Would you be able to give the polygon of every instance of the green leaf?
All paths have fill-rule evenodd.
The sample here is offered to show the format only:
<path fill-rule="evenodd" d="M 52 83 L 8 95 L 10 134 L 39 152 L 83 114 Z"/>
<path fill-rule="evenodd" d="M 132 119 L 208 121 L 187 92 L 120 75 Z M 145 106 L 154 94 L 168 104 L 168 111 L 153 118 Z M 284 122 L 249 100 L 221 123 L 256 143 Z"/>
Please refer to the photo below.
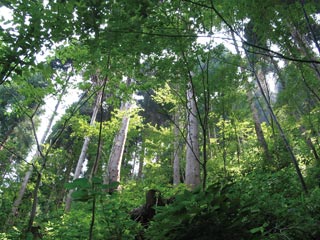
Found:
<path fill-rule="evenodd" d="M 90 184 L 88 179 L 86 178 L 81 178 L 77 179 L 73 180 L 74 181 L 70 183 L 66 183 L 65 186 L 66 189 L 71 189 L 80 188 L 84 189 L 91 188 L 91 184 Z"/>
<path fill-rule="evenodd" d="M 102 184 L 103 182 L 103 180 L 101 178 L 97 177 L 93 177 L 92 179 L 92 183 L 97 184 Z"/>
<path fill-rule="evenodd" d="M 266 227 L 270 224 L 267 223 L 264 223 L 262 226 L 254 228 L 250 230 L 250 233 L 254 234 L 260 232 L 262 233 L 264 231 L 265 227 Z"/>
<path fill-rule="evenodd" d="M 89 191 L 81 190 L 77 190 L 79 191 L 74 191 L 71 195 L 72 198 L 76 201 L 81 201 L 85 202 L 92 198 L 93 197 L 89 195 L 88 192 Z"/>
<path fill-rule="evenodd" d="M 120 182 L 113 182 L 109 184 L 105 184 L 101 187 L 104 189 L 113 189 L 117 188 L 120 184 Z"/>

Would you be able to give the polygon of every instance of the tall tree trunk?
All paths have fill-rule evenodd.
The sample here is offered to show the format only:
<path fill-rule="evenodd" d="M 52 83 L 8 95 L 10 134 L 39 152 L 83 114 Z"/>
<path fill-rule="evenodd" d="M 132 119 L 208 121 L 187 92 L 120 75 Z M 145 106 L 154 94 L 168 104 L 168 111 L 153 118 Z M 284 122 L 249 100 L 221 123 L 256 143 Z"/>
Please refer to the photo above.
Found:
<path fill-rule="evenodd" d="M 69 181 L 69 177 L 73 168 L 74 162 L 74 160 L 70 161 L 67 164 L 65 172 L 63 175 L 64 175 L 64 181 L 61 188 L 60 187 L 60 191 L 57 192 L 55 203 L 56 201 L 56 208 L 58 209 L 64 202 L 64 197 L 66 193 L 66 189 L 64 188 L 64 184 L 68 182 Z"/>
<path fill-rule="evenodd" d="M 196 187 L 201 183 L 200 174 L 200 160 L 198 136 L 199 135 L 198 124 L 196 104 L 192 82 L 189 82 L 187 92 L 187 130 L 186 163 L 186 168 L 185 183 L 192 188 Z"/>
<path fill-rule="evenodd" d="M 261 122 L 259 116 L 258 110 L 256 106 L 253 94 L 250 89 L 247 89 L 246 94 L 249 102 L 252 115 L 253 123 L 254 121 L 254 126 L 258 142 L 263 151 L 263 155 L 265 160 L 268 162 L 270 162 L 272 158 L 270 154 L 268 145 L 265 139 L 263 130 L 262 129 Z M 235 48 L 238 55 L 241 56 L 239 48 L 233 32 L 232 31 L 232 36 Z M 245 69 L 241 68 L 241 73 L 245 73 Z"/>
<path fill-rule="evenodd" d="M 17 125 L 18 124 L 14 124 L 14 125 L 10 127 L 10 129 L 6 131 L 6 132 L 2 138 L 0 144 L 0 151 L 2 151 L 6 144 L 10 136 L 13 132 L 15 128 Z"/>
<path fill-rule="evenodd" d="M 90 141 L 90 136 L 85 136 L 84 141 L 79 158 L 77 164 L 74 174 L 73 179 L 74 180 L 78 179 L 80 175 L 81 171 L 83 167 L 83 164 L 85 160 Z M 93 111 L 90 122 L 90 126 L 93 126 L 96 120 L 97 115 L 99 108 L 101 104 L 103 92 L 101 88 L 97 94 L 96 100 L 94 105 L 93 107 Z M 65 212 L 69 212 L 71 208 L 72 198 L 71 196 L 74 190 L 70 190 L 66 198 L 65 207 Z M 100 88 L 102 80 L 98 86 L 99 86 Z M 95 79 L 98 77 L 94 76 L 93 78 Z M 106 81 L 106 79 L 103 80 Z"/>
<path fill-rule="evenodd" d="M 316 148 L 311 139 L 309 136 L 305 136 L 304 139 L 307 145 L 310 149 L 317 163 L 320 163 L 320 157 L 316 149 Z M 306 131 L 307 131 L 305 127 L 302 124 L 299 128 L 299 130 L 302 136 L 306 135 Z"/>
<path fill-rule="evenodd" d="M 260 90 L 262 96 L 266 104 L 272 118 L 278 130 L 281 137 L 290 156 L 292 162 L 294 166 L 299 179 L 303 190 L 306 194 L 308 192 L 307 187 L 302 174 L 297 160 L 292 149 L 288 139 L 281 126 L 279 121 L 278 120 L 268 99 L 263 89 L 263 87 L 258 76 L 253 63 L 250 60 L 246 51 L 246 55 L 248 62 L 249 66 L 254 74 L 255 79 Z"/>
<path fill-rule="evenodd" d="M 114 139 L 109 158 L 107 172 L 104 179 L 104 183 L 107 184 L 119 183 L 120 181 L 120 174 L 122 162 L 123 155 L 126 141 L 129 125 L 130 119 L 130 115 L 129 111 L 131 107 L 131 105 L 130 101 L 121 103 L 120 112 L 121 110 L 124 114 L 121 123 L 119 131 L 116 135 Z M 117 187 L 113 187 L 109 188 L 109 190 L 110 194 L 111 193 L 119 188 Z M 126 83 L 128 87 L 129 87 L 131 83 L 131 79 L 127 77 L 127 81 Z"/>
<path fill-rule="evenodd" d="M 42 162 L 41 166 L 39 170 L 37 170 L 37 176 L 36 183 L 35 187 L 33 191 L 33 200 L 27 229 L 27 233 L 30 232 L 32 233 L 34 218 L 35 220 L 38 201 L 38 195 L 42 177 L 42 172 L 46 165 L 48 153 L 49 153 L 49 149 L 45 155 L 42 151 L 42 145 L 38 143 L 36 135 L 36 131 L 35 126 L 33 119 L 33 116 L 30 117 L 37 145 L 38 153 L 42 160 Z M 58 98 L 57 104 L 54 111 L 55 115 L 52 115 L 52 121 L 50 118 L 50 127 L 53 123 L 53 120 L 56 114 L 63 97 L 65 95 L 69 81 L 71 77 L 71 75 L 69 75 L 63 87 L 63 89 L 61 93 Z M 49 132 L 51 128 L 51 127 L 46 129 L 42 139 L 40 141 L 44 143 Z"/>
<path fill-rule="evenodd" d="M 99 145 L 98 143 L 98 148 L 96 157 L 90 174 L 90 178 L 91 178 L 96 175 L 99 168 L 99 164 L 101 157 L 103 149 L 103 140 L 100 140 Z"/>
<path fill-rule="evenodd" d="M 179 116 L 178 109 L 175 114 L 174 135 L 174 150 L 173 169 L 173 185 L 178 185 L 180 182 L 180 159 L 179 155 L 180 151 L 180 141 L 179 120 Z"/>
<path fill-rule="evenodd" d="M 105 182 L 111 184 L 116 182 L 120 182 L 120 172 L 122 161 L 123 154 L 127 136 L 130 119 L 129 112 L 131 105 L 128 101 L 127 103 L 123 103 L 120 108 L 121 111 L 124 111 L 124 116 L 123 116 L 120 129 L 114 139 L 113 144 L 110 155 L 108 165 L 108 172 L 106 177 Z M 111 188 L 110 191 L 111 192 L 117 189 Z"/>
<path fill-rule="evenodd" d="M 223 115 L 222 122 L 222 141 L 221 139 L 222 155 L 223 161 L 224 177 L 228 176 L 227 175 L 227 147 L 225 133 L 225 127 L 226 117 L 224 100 L 222 100 L 223 110 L 223 112 L 222 117 Z"/>
<path fill-rule="evenodd" d="M 8 217 L 7 221 L 6 226 L 10 226 L 14 224 L 14 219 L 19 216 L 19 211 L 18 211 L 20 204 L 21 206 L 22 199 L 25 193 L 27 186 L 29 180 L 32 174 L 33 170 L 33 166 L 30 166 L 29 170 L 27 171 L 25 175 L 19 191 L 18 195 L 13 204 L 12 208 L 11 213 Z M 35 158 L 36 157 L 32 158 L 35 159 Z"/>
<path fill-rule="evenodd" d="M 306 144 L 310 149 L 317 163 L 319 163 L 320 161 L 320 157 L 317 151 L 316 147 L 312 141 L 310 137 L 305 134 L 307 131 L 306 127 L 304 125 L 300 125 L 299 130 L 301 134 L 301 136 L 304 136 L 304 141 L 305 139 Z M 283 88 L 285 88 L 285 82 L 282 74 L 281 73 L 277 63 L 276 62 L 272 57 L 271 60 L 271 61 L 273 65 L 276 70 L 278 76 Z M 318 95 L 309 85 L 306 80 L 304 76 L 302 75 L 303 82 L 305 85 L 307 90 L 309 90 L 315 97 L 318 101 L 320 100 Z M 299 108 L 298 111 L 295 113 L 291 113 L 294 118 L 295 118 L 297 122 L 299 122 L 301 117 L 304 113 L 302 111 L 299 115 Z M 315 104 L 311 103 L 309 104 L 314 107 L 315 107 Z M 312 98 L 311 96 L 307 99 L 309 100 Z"/>
<path fill-rule="evenodd" d="M 301 34 L 298 29 L 293 26 L 289 24 L 290 32 L 291 35 L 296 45 L 296 49 L 300 52 L 302 56 L 305 56 L 311 59 L 311 60 L 315 60 L 316 58 L 313 53 L 312 49 L 310 49 L 309 45 L 306 40 L 304 36 L 302 35 Z M 318 65 L 314 63 L 310 63 L 310 66 L 314 71 L 319 81 L 320 79 L 320 69 Z"/>
<path fill-rule="evenodd" d="M 30 214 L 30 219 L 29 217 L 27 232 L 31 232 L 32 226 L 33 228 L 33 223 L 36 216 L 36 212 L 38 201 L 38 190 L 40 186 L 41 180 L 41 171 L 37 172 L 37 178 L 35 187 L 33 193 L 33 199 L 32 206 Z"/>
<path fill-rule="evenodd" d="M 13 162 L 14 162 L 15 156 L 14 154 L 11 154 L 7 163 L 3 163 L 5 164 L 0 167 L 3 169 L 3 172 L 1 172 L 0 181 L 0 185 L 1 187 L 5 179 L 5 177 L 10 170 L 10 167 Z"/>
<path fill-rule="evenodd" d="M 307 187 L 300 169 L 299 166 L 298 162 L 295 156 L 288 140 L 276 116 L 274 113 L 267 96 L 266 95 L 263 90 L 263 86 L 262 85 L 252 62 L 251 62 L 247 51 L 245 50 L 246 57 L 248 62 L 248 66 L 252 69 L 251 70 L 254 74 L 255 79 L 260 90 L 262 96 L 265 102 L 270 113 L 272 119 L 277 127 L 281 137 L 289 154 L 291 158 L 291 160 L 294 166 L 300 182 L 303 190 L 304 192 L 308 192 Z M 236 44 L 235 38 L 233 33 L 232 31 L 233 40 L 235 44 L 236 48 L 238 54 L 240 54 L 237 43 Z"/>
<path fill-rule="evenodd" d="M 45 141 L 53 124 L 54 119 L 56 116 L 63 97 L 67 89 L 67 86 L 70 79 L 70 75 L 67 79 L 62 91 L 58 98 L 53 112 L 50 118 L 47 126 L 39 143 L 40 146 L 37 146 L 37 151 L 32 158 L 32 161 L 28 170 L 25 175 L 19 191 L 18 195 L 13 204 L 11 212 L 7 220 L 7 226 L 13 225 L 14 223 L 14 218 L 18 216 L 18 212 L 19 206 L 20 206 L 27 187 L 28 182 L 33 172 L 34 164 L 37 159 L 41 156 L 40 152 Z M 35 199 L 34 197 L 34 201 L 36 201 Z"/>
<path fill-rule="evenodd" d="M 145 145 L 143 141 L 143 140 L 142 138 L 141 146 L 141 150 L 139 159 L 139 163 L 138 176 L 137 175 L 138 179 L 142 179 L 143 175 L 144 157 L 145 159 Z"/>
<path fill-rule="evenodd" d="M 312 39 L 317 49 L 319 54 L 320 54 L 320 46 L 318 41 L 318 37 L 316 33 L 316 31 L 312 25 L 309 17 L 306 10 L 305 6 L 305 2 L 304 0 L 300 0 L 300 4 L 301 4 L 304 15 L 308 28 L 310 35 L 311 33 Z"/>
<path fill-rule="evenodd" d="M 247 90 L 247 96 L 249 100 L 251 112 L 252 112 L 252 117 L 257 138 L 259 144 L 262 149 L 264 158 L 267 162 L 270 162 L 272 158 L 270 154 L 268 145 L 265 139 L 263 130 L 261 124 L 259 115 L 258 110 L 254 101 L 252 92 L 249 90 Z"/>
<path fill-rule="evenodd" d="M 238 164 L 240 164 L 241 152 L 242 152 L 241 145 L 241 141 L 238 131 L 237 127 L 237 123 L 236 120 L 234 120 L 230 123 L 232 123 L 233 131 L 234 129 L 234 134 L 236 138 L 237 143 L 236 147 L 237 151 L 236 152 L 237 156 L 237 160 Z"/>

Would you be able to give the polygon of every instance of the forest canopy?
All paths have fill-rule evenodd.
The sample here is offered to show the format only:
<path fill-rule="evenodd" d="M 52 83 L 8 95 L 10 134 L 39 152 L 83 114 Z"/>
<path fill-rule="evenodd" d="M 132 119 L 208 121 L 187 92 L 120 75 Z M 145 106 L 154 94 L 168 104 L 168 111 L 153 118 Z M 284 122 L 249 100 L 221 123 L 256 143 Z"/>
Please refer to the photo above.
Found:
<path fill-rule="evenodd" d="M 0 3 L 0 220 L 0 239 L 206 239 L 320 239 L 320 104 L 320 2 L 316 0 L 179 0 L 51 0 L 47 1 L 5 0 Z"/>

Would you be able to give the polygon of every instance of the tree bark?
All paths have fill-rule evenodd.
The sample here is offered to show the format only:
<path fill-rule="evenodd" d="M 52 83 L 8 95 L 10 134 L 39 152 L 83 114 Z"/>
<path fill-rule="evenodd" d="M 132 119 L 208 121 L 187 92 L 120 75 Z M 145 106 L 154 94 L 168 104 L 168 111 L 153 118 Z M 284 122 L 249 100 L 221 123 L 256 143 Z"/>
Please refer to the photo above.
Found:
<path fill-rule="evenodd" d="M 187 144 L 186 149 L 187 147 L 186 154 L 186 172 L 185 181 L 186 185 L 187 185 L 193 189 L 198 186 L 201 182 L 200 175 L 200 160 L 198 136 L 199 135 L 198 124 L 196 104 L 193 87 L 191 82 L 189 82 L 187 92 Z"/>
<path fill-rule="evenodd" d="M 180 182 L 180 155 L 179 157 L 180 149 L 180 143 L 179 138 L 180 134 L 179 129 L 179 115 L 178 110 L 175 114 L 174 134 L 174 150 L 173 169 L 173 185 L 178 185 Z"/>
<path fill-rule="evenodd" d="M 127 136 L 130 119 L 129 112 L 131 105 L 128 101 L 127 103 L 123 103 L 120 108 L 120 110 L 125 112 L 123 117 L 122 120 L 120 129 L 114 139 L 113 144 L 110 155 L 108 165 L 108 172 L 106 178 L 104 182 L 110 184 L 117 182 L 120 182 L 120 172 L 122 161 L 123 154 Z M 110 192 L 111 192 L 117 189 L 110 188 Z"/>

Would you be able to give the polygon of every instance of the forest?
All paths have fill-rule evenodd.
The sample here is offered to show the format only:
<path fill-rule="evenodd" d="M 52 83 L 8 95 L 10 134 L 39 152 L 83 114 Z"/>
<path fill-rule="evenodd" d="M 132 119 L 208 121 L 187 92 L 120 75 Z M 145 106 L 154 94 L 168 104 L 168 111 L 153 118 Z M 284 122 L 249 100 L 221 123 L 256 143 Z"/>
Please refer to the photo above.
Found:
<path fill-rule="evenodd" d="M 273 240 L 320 240 L 320 8 L 320 0 L 59 0 L 0 0 L 0 240 L 22 239 L 159 240 L 250 240 Z"/>

